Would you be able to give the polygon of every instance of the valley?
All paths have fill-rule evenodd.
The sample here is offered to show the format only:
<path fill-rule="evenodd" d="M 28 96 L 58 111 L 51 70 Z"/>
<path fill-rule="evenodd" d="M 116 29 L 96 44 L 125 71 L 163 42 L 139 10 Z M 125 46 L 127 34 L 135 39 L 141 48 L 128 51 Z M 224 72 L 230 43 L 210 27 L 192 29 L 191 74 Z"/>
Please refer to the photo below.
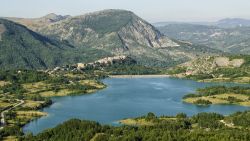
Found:
<path fill-rule="evenodd" d="M 183 80 L 165 77 L 160 78 L 158 77 L 148 77 L 140 78 L 137 77 L 133 78 L 107 78 L 101 81 L 107 85 L 107 88 L 90 95 L 69 96 L 52 98 L 54 104 L 44 109 L 43 111 L 48 113 L 49 116 L 43 117 L 26 125 L 24 128 L 25 133 L 31 132 L 35 134 L 39 133 L 45 129 L 54 127 L 62 122 L 75 117 L 80 118 L 78 119 L 93 120 L 105 125 L 112 125 L 117 126 L 119 125 L 118 121 L 125 118 L 136 117 L 143 115 L 150 111 L 160 116 L 163 115 L 174 115 L 183 112 L 187 113 L 190 116 L 194 115 L 200 112 L 208 112 L 212 111 L 226 115 L 230 114 L 234 112 L 248 110 L 249 107 L 234 105 L 213 105 L 205 107 L 199 107 L 195 105 L 186 103 L 182 101 L 182 97 L 188 93 L 194 92 L 198 88 L 202 88 L 212 86 L 219 86 L 219 83 L 202 83 L 189 80 Z M 230 86 L 233 84 L 223 83 L 226 86 Z"/>
<path fill-rule="evenodd" d="M 27 71 L 23 70 L 19 72 L 4 72 L 0 75 L 3 76 L 1 83 L 2 96 L 1 100 L 5 103 L 2 108 L 9 107 L 18 103 L 18 99 L 23 99 L 23 101 L 18 107 L 14 107 L 5 112 L 6 126 L 0 133 L 4 136 L 18 136 L 22 135 L 22 132 L 11 133 L 19 128 L 24 126 L 24 131 L 34 131 L 37 133 L 49 127 L 53 127 L 67 119 L 75 117 L 85 117 L 85 119 L 94 119 L 104 124 L 114 124 L 114 122 L 120 120 L 125 117 L 134 117 L 139 116 L 147 111 L 157 112 L 162 113 L 159 115 L 165 114 L 170 109 L 161 110 L 163 109 L 156 110 L 160 101 L 161 101 L 163 105 L 167 104 L 161 100 L 164 96 L 167 103 L 172 106 L 172 107 L 168 114 L 170 114 L 174 108 L 177 115 L 178 110 L 180 112 L 188 109 L 189 114 L 194 115 L 190 113 L 190 107 L 197 109 L 196 105 L 189 105 L 189 106 L 182 102 L 182 95 L 184 96 L 190 89 L 195 90 L 196 86 L 201 87 L 220 84 L 203 83 L 166 77 L 160 73 L 151 76 L 146 73 L 141 73 L 146 77 L 135 77 L 130 78 L 116 76 L 119 78 L 106 78 L 111 73 L 104 70 L 113 70 L 116 72 L 115 66 L 120 66 L 121 64 L 115 64 L 104 67 L 97 66 L 91 69 L 73 72 L 59 69 L 51 70 L 47 72 Z M 142 107 L 135 111 L 136 115 L 123 115 L 123 105 L 128 105 L 121 101 L 123 101 L 127 99 L 132 107 L 134 107 L 137 100 L 141 101 L 140 99 L 146 96 L 150 96 L 145 98 L 145 105 L 149 99 L 155 99 L 156 104 L 150 103 L 153 109 L 148 109 L 140 104 L 136 106 Z M 221 112 L 221 108 L 225 108 L 224 112 L 228 113 L 232 113 L 232 110 L 225 110 L 230 107 L 235 107 L 235 111 L 243 111 L 249 108 L 245 107 L 239 107 L 232 105 L 219 105 L 219 107 L 206 108 L 209 112 L 212 108 L 214 111 Z M 60 114 L 66 112 L 65 110 L 71 111 L 72 116 L 62 115 Z M 110 102 L 110 93 L 116 100 L 118 96 L 120 100 Z M 109 112 L 110 117 L 106 118 L 101 115 L 106 115 L 109 108 L 113 109 Z M 91 104 L 92 110 L 97 111 L 90 115 L 88 106 L 90 106 Z M 155 97 L 151 95 L 152 92 L 156 92 L 160 92 Z M 137 70 L 130 69 L 130 72 L 136 71 L 138 76 L 143 76 L 143 75 L 139 75 Z M 100 113 L 99 109 L 102 107 L 107 109 Z M 89 93 L 95 93 L 86 97 L 84 95 Z M 107 98 L 97 100 L 99 96 Z M 178 105 L 184 108 L 177 110 Z M 182 85 L 182 89 L 178 89 L 178 85 Z M 65 105 L 60 108 L 55 105 Z M 13 88 L 14 86 L 20 84 L 17 88 Z M 105 78 L 102 82 L 98 80 Z M 206 109 L 202 108 L 199 110 L 203 111 Z M 105 88 L 103 91 L 96 91 Z M 223 84 L 230 86 L 233 84 Z M 164 91 L 168 91 L 167 96 Z M 53 125 L 48 121 L 53 121 Z M 12 80 L 13 76 L 17 79 Z M 40 111 L 41 107 L 45 110 Z M 178 102 L 172 99 L 178 99 Z M 132 67 L 133 68 L 137 68 L 140 66 Z M 130 74 L 128 70 L 126 74 Z M 82 109 L 82 106 L 87 108 Z M 116 111 L 115 114 L 111 111 Z M 132 96 L 134 100 L 131 101 Z M 94 105 L 90 103 L 97 103 Z M 56 116 L 49 116 L 56 114 Z M 146 122 L 145 125 L 150 124 Z M 126 87 L 120 87 L 124 85 Z M 76 105 L 73 107 L 70 105 Z M 114 110 L 114 104 L 116 108 Z M 44 125 L 39 127 L 38 125 Z M 157 98 L 159 95 L 160 99 Z"/>
<path fill-rule="evenodd" d="M 237 19 L 226 19 L 213 23 L 181 23 L 175 22 L 151 24 L 131 11 L 116 9 L 108 9 L 76 16 L 66 15 L 58 15 L 53 13 L 37 18 L 24 18 L 6 17 L 0 18 L 0 107 L 1 117 L 0 140 L 11 141 L 17 140 L 24 141 L 49 140 L 83 140 L 89 141 L 127 140 L 198 140 L 218 140 L 250 140 L 249 136 L 250 78 L 250 63 L 249 20 Z"/>

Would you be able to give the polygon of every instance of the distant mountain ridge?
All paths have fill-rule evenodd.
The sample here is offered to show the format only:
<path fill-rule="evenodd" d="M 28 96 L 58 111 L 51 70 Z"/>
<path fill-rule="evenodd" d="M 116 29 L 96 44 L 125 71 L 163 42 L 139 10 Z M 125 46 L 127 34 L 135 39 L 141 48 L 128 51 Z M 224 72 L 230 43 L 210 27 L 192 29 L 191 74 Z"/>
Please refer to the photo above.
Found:
<path fill-rule="evenodd" d="M 250 21 L 249 19 L 233 18 L 227 18 L 225 19 L 219 20 L 216 24 L 217 26 L 225 28 L 230 28 L 239 27 L 250 26 Z"/>
<path fill-rule="evenodd" d="M 232 28 L 223 28 L 216 26 L 198 25 L 192 24 L 188 24 L 182 23 L 184 24 L 170 24 L 165 26 L 159 27 L 158 28 L 159 30 L 167 36 L 180 40 L 183 40 L 192 42 L 196 44 L 199 44 L 207 46 L 211 48 L 219 49 L 226 52 L 236 54 L 250 54 L 250 27 L 245 26 Z"/>
<path fill-rule="evenodd" d="M 226 19 L 222 19 L 215 22 L 177 22 L 173 21 L 165 22 L 159 22 L 153 23 L 154 26 L 159 27 L 166 26 L 174 24 L 185 24 L 200 25 L 211 26 L 215 26 L 223 28 L 231 28 L 242 27 L 246 27 L 250 26 L 250 19 L 236 18 L 224 18 Z"/>

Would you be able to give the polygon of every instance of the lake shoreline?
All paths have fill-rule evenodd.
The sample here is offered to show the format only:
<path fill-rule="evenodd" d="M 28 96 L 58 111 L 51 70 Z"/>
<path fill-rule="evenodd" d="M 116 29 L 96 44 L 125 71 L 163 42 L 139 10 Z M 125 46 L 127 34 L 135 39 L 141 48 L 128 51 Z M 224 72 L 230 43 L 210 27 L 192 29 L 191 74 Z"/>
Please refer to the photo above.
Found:
<path fill-rule="evenodd" d="M 150 74 L 152 75 L 109 75 L 109 78 L 166 78 L 167 77 L 168 78 L 173 76 L 170 75 L 156 75 L 158 74 L 154 75 Z"/>
<path fill-rule="evenodd" d="M 110 100 L 110 97 L 111 95 L 117 95 L 118 94 L 121 93 L 123 86 L 129 87 L 127 85 L 131 86 L 131 88 L 129 89 L 127 89 L 131 91 L 131 90 L 134 91 L 133 88 L 138 88 L 137 85 L 139 85 L 142 84 L 145 85 L 145 81 L 151 81 L 147 79 L 143 79 L 143 78 L 159 78 L 160 79 L 160 83 L 164 83 L 164 85 L 171 84 L 171 87 L 173 83 L 176 83 L 176 81 L 178 81 L 177 87 L 182 87 L 182 89 L 181 90 L 185 89 L 185 85 L 186 85 L 186 87 L 190 87 L 190 85 L 186 85 L 187 82 L 179 84 L 179 81 L 182 82 L 181 79 L 179 80 L 177 79 L 171 79 L 171 76 L 168 75 L 115 75 L 110 76 L 107 78 L 108 81 L 111 81 L 113 79 L 113 81 L 116 81 L 109 84 L 104 81 L 103 83 L 107 85 L 107 88 L 112 87 L 112 90 L 114 90 L 113 88 L 115 88 L 115 90 L 117 90 L 116 93 L 114 94 L 114 92 L 107 92 L 108 90 L 107 91 L 101 91 L 103 97 L 103 95 L 110 95 L 105 99 Z M 143 88 L 139 88 L 141 90 L 149 89 L 147 91 L 144 91 L 145 93 L 149 93 L 150 90 L 152 90 L 155 85 L 151 83 L 146 83 L 146 86 L 143 87 Z M 25 132 L 25 133 L 27 133 L 33 130 L 32 129 L 33 127 L 32 126 L 30 126 L 30 122 L 29 125 L 27 123 L 26 126 L 23 128 Z M 178 91 L 176 91 L 176 88 L 170 89 L 170 91 L 169 91 L 169 87 L 163 88 L 168 90 L 165 90 L 168 91 L 168 93 L 173 93 Z M 193 83 L 194 85 L 191 85 L 191 86 L 194 86 L 196 89 L 199 85 L 196 84 L 198 82 L 192 81 L 190 80 L 190 83 Z M 99 101 L 102 101 L 103 100 L 103 98 L 100 98 L 100 99 L 94 99 L 96 103 L 96 100 L 97 100 L 97 103 L 100 103 Z M 36 134 L 47 128 L 45 128 L 39 131 L 35 131 L 31 133 Z M 134 98 L 134 96 L 133 96 L 133 99 L 141 101 L 141 97 Z M 131 79 L 135 78 L 136 80 L 134 84 L 131 84 L 133 81 L 131 81 Z M 97 118 L 97 119 L 94 120 L 100 122 L 102 124 L 103 124 L 101 120 Z M 136 117 L 136 116 L 141 116 L 141 114 L 136 116 L 131 115 L 127 117 Z M 153 102 L 151 104 L 153 103 L 153 105 L 158 106 L 158 103 Z M 119 118 L 115 119 L 115 121 L 118 119 L 118 122 L 119 122 L 119 119 L 124 119 L 124 117 Z M 122 95 L 120 94 L 120 95 L 118 99 L 122 99 L 123 94 Z M 71 99 L 75 101 L 74 104 L 76 104 L 77 103 L 77 100 L 76 99 Z M 100 107 L 109 107 L 109 104 L 105 106 L 103 106 L 103 104 Z M 91 119 L 92 117 L 91 118 L 86 117 L 86 115 L 84 115 L 85 118 L 84 119 Z M 72 109 L 66 106 L 63 109 L 68 108 L 72 111 Z M 159 85 L 156 84 L 156 87 L 162 87 L 162 85 L 159 86 Z M 126 92 L 126 94 L 130 94 L 134 92 Z M 88 100 L 84 102 L 82 101 L 80 103 L 90 102 Z M 107 124 L 114 122 L 114 120 L 110 121 Z M 128 78 L 128 79 L 119 79 L 119 78 Z M 206 85 L 204 83 L 200 83 L 201 85 Z M 50 111 L 44 111 L 50 114 Z M 190 108 L 195 107 L 195 108 L 198 108 L 196 106 L 193 106 Z M 112 110 L 111 113 L 108 112 L 110 115 L 112 115 Z M 152 110 L 148 110 L 147 112 L 153 111 Z M 171 80 L 171 82 L 167 81 L 169 79 Z M 128 97 L 129 101 L 132 101 L 130 100 L 130 97 Z M 183 110 L 180 111 L 178 112 L 183 112 Z M 78 96 L 83 96 L 83 95 L 78 95 Z M 117 101 L 114 101 L 115 103 L 117 103 Z M 104 111 L 109 111 L 109 110 L 104 110 Z M 223 111 L 222 114 L 225 114 Z M 66 104 L 62 104 L 62 105 L 66 105 Z M 166 113 L 162 113 L 162 114 L 166 114 Z M 161 79 L 161 78 L 164 78 L 164 79 Z M 118 87 L 121 86 L 121 88 Z M 131 105 L 131 104 L 128 104 L 128 105 Z M 187 105 L 185 105 L 185 108 Z M 244 109 L 244 107 L 241 108 Z M 132 108 L 128 110 L 131 110 Z M 83 111 L 80 112 L 83 113 Z M 34 125 L 34 127 L 37 125 Z M 131 78 L 130 80 L 129 78 Z M 137 77 L 138 79 L 136 79 Z M 142 79 L 140 80 L 140 78 Z M 92 98 L 91 100 L 93 100 Z M 233 107 L 234 105 L 232 105 Z M 119 106 L 117 106 L 119 108 Z M 58 110 L 57 108 L 56 110 Z M 173 112 L 172 110 L 171 112 Z M 228 114 L 227 112 L 226 114 Z M 32 124 L 33 122 L 31 122 Z M 49 126 L 48 128 L 50 128 Z M 126 82 L 129 81 L 129 82 Z M 161 82 L 164 81 L 164 82 Z M 184 86 L 184 89 L 183 86 Z M 105 102 L 104 102 L 105 105 Z M 86 105 L 86 104 L 83 104 Z M 84 106 L 87 107 L 87 106 Z M 38 122 L 38 121 L 35 121 Z M 121 123 L 118 123 L 121 124 Z M 165 94 L 164 95 L 165 96 Z M 133 102 L 132 103 L 133 104 Z"/>
<path fill-rule="evenodd" d="M 82 92 L 80 91 L 74 94 L 75 93 L 70 94 L 66 93 L 60 93 L 56 95 L 55 94 L 51 95 L 47 94 L 49 95 L 43 95 L 43 97 L 45 97 L 49 99 L 50 101 L 50 103 L 46 103 L 46 104 L 34 110 L 34 112 L 36 112 L 40 113 L 40 115 L 34 118 L 33 118 L 22 125 L 22 129 L 23 129 L 29 124 L 35 120 L 39 120 L 38 119 L 49 115 L 49 113 L 48 112 L 44 112 L 43 109 L 47 108 L 54 104 L 54 102 L 52 100 L 53 97 L 60 97 L 75 96 L 90 95 L 95 93 L 108 87 L 107 86 L 107 85 L 103 83 L 100 84 L 96 83 L 95 86 L 97 88 L 93 89 L 90 89 Z M 24 134 L 28 133 L 30 133 L 25 131 L 23 132 Z M 86 83 L 86 84 L 90 84 L 90 81 L 89 81 L 87 82 Z"/>

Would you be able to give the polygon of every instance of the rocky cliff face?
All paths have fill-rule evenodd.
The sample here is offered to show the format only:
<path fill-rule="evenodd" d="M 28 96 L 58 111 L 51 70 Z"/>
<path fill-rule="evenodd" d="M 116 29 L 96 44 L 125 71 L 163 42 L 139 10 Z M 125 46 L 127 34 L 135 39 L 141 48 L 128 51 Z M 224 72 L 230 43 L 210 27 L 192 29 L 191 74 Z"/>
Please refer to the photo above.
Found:
<path fill-rule="evenodd" d="M 172 47 L 179 46 L 179 45 L 162 34 L 151 25 L 138 17 L 134 15 L 132 15 L 132 19 L 131 20 L 127 25 L 123 27 L 117 32 L 119 36 L 123 42 L 125 46 L 129 48 L 132 45 L 137 43 L 144 46 L 153 47 Z"/>

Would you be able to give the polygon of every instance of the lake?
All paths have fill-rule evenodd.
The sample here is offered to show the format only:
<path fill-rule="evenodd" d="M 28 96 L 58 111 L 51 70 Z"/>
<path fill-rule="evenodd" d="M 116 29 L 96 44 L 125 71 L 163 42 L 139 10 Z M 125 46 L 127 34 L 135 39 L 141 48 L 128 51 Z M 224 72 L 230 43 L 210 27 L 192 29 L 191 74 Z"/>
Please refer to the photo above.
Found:
<path fill-rule="evenodd" d="M 40 118 L 31 122 L 24 127 L 24 131 L 36 134 L 48 128 L 52 128 L 61 123 L 72 118 L 76 118 L 97 121 L 103 124 L 117 125 L 117 121 L 121 119 L 141 116 L 151 112 L 155 113 L 157 115 L 175 115 L 178 113 L 183 112 L 190 116 L 200 112 L 215 112 L 227 115 L 239 111 L 249 110 L 250 107 L 239 106 L 235 105 L 222 105 L 200 106 L 184 103 L 182 101 L 182 97 L 186 94 L 194 92 L 198 88 L 215 85 L 236 85 L 231 83 L 201 83 L 190 80 L 186 80 L 171 78 L 109 78 L 102 81 L 109 86 L 108 87 L 93 94 L 77 96 L 56 97 L 52 99 L 54 103 L 49 107 L 43 109 L 43 111 L 48 113 L 48 116 Z"/>

